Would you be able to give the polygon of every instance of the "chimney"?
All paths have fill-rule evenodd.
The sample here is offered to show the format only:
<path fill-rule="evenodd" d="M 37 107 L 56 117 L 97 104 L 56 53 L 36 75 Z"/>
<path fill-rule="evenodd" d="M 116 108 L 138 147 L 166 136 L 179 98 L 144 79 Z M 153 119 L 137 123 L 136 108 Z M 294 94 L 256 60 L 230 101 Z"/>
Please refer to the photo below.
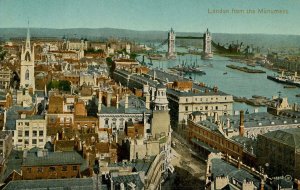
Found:
<path fill-rule="evenodd" d="M 216 123 L 217 125 L 218 121 L 218 113 L 216 112 L 214 112 L 214 123 Z"/>
<path fill-rule="evenodd" d="M 239 134 L 240 136 L 244 136 L 244 112 L 242 109 L 240 112 L 240 121 L 239 130 Z"/>
<path fill-rule="evenodd" d="M 237 164 L 237 168 L 240 169 L 241 167 L 241 162 L 239 157 L 238 156 Z"/>
<path fill-rule="evenodd" d="M 150 95 L 148 92 L 146 95 L 146 109 L 150 109 Z"/>
<path fill-rule="evenodd" d="M 297 185 L 297 190 L 300 190 L 300 180 L 299 179 L 295 179 L 295 181 Z"/>
<path fill-rule="evenodd" d="M 125 97 L 125 109 L 129 108 L 128 107 L 128 94 L 126 92 Z"/>
<path fill-rule="evenodd" d="M 260 190 L 264 190 L 264 183 L 265 183 L 263 179 L 261 179 L 260 188 Z"/>
<path fill-rule="evenodd" d="M 102 91 L 99 91 L 98 102 L 98 112 L 102 111 L 101 110 L 102 100 Z"/>
<path fill-rule="evenodd" d="M 227 118 L 227 125 L 226 123 L 227 128 L 230 128 L 230 120 L 231 119 Z"/>
<path fill-rule="evenodd" d="M 119 94 L 117 94 L 116 97 L 116 107 L 118 110 L 119 106 Z"/>
<path fill-rule="evenodd" d="M 106 106 L 109 107 L 111 106 L 111 100 L 112 92 L 108 91 L 107 94 L 106 102 Z"/>

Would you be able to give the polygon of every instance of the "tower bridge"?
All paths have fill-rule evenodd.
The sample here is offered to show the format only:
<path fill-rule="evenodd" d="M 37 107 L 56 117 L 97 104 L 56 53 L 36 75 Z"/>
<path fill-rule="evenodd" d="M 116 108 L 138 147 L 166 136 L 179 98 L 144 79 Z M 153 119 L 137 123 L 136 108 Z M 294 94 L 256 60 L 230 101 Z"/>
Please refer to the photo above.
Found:
<path fill-rule="evenodd" d="M 203 59 L 210 59 L 213 57 L 212 46 L 211 48 L 212 42 L 212 38 L 211 34 L 208 30 L 207 28 L 206 32 L 202 35 L 204 36 L 197 37 L 193 36 L 176 36 L 174 31 L 171 27 L 171 29 L 168 33 L 168 39 L 161 44 L 168 43 L 168 50 L 167 55 L 166 55 L 168 59 L 172 59 L 176 58 L 175 43 L 175 39 L 198 39 L 203 40 L 203 51 L 201 57 Z"/>

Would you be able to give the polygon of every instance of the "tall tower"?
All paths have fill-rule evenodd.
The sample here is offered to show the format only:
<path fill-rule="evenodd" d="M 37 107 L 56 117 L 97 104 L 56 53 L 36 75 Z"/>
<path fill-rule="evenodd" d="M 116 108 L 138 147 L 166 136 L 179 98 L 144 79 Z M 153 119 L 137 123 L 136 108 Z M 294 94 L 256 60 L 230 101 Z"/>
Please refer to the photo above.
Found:
<path fill-rule="evenodd" d="M 20 87 L 23 88 L 31 88 L 33 93 L 34 93 L 35 89 L 34 67 L 34 48 L 31 49 L 30 38 L 29 27 L 28 27 L 27 31 L 27 35 L 25 47 L 25 50 L 23 46 L 22 47 L 21 58 L 21 62 L 20 81 Z"/>
<path fill-rule="evenodd" d="M 171 27 L 171 29 L 168 34 L 168 48 L 167 57 L 170 58 L 174 58 L 176 57 L 175 48 L 175 33 L 173 29 Z"/>
<path fill-rule="evenodd" d="M 213 57 L 213 55 L 211 45 L 212 38 L 211 34 L 208 30 L 207 28 L 207 31 L 204 33 L 203 38 L 203 51 L 202 58 L 207 59 L 209 59 Z"/>
<path fill-rule="evenodd" d="M 154 102 L 154 110 L 160 110 L 169 111 L 168 108 L 168 102 L 166 94 L 166 87 L 164 85 L 160 84 L 158 84 L 156 88 L 157 88 L 156 94 Z"/>

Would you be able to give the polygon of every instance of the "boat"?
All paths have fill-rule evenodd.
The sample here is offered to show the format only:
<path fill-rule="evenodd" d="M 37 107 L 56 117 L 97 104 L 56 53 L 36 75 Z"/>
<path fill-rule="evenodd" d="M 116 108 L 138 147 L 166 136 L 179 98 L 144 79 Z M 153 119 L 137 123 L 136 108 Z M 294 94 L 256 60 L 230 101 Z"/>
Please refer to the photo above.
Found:
<path fill-rule="evenodd" d="M 300 94 L 297 94 L 294 96 L 299 97 L 300 97 Z"/>
<path fill-rule="evenodd" d="M 174 70 L 185 73 L 195 73 L 204 75 L 206 74 L 205 71 L 204 71 L 198 67 L 191 66 L 181 65 L 182 66 L 178 65 L 177 66 L 169 68 L 169 69 Z"/>
<path fill-rule="evenodd" d="M 285 85 L 284 88 L 296 88 L 296 86 Z"/>
<path fill-rule="evenodd" d="M 246 67 L 242 67 L 230 64 L 231 65 L 226 65 L 226 67 L 237 70 L 242 71 L 248 73 L 266 73 L 265 71 L 256 69 L 251 69 Z"/>
<path fill-rule="evenodd" d="M 227 72 L 224 72 L 223 75 L 227 75 Z"/>
<path fill-rule="evenodd" d="M 281 75 L 273 76 L 269 75 L 268 74 L 267 79 L 272 80 L 279 83 L 286 84 L 291 86 L 295 86 L 300 87 L 300 79 L 298 76 L 297 78 L 297 73 L 296 71 L 294 76 L 288 76 L 284 75 L 284 71 L 282 71 Z"/>

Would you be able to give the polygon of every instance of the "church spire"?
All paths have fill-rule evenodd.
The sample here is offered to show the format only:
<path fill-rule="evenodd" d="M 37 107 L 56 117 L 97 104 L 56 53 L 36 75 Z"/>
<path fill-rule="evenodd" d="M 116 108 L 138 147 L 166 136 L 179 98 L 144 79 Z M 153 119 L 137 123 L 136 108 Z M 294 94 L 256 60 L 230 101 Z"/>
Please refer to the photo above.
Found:
<path fill-rule="evenodd" d="M 29 24 L 29 19 L 28 22 L 27 32 L 26 45 L 26 49 L 31 49 L 30 42 L 30 37 Z"/>

